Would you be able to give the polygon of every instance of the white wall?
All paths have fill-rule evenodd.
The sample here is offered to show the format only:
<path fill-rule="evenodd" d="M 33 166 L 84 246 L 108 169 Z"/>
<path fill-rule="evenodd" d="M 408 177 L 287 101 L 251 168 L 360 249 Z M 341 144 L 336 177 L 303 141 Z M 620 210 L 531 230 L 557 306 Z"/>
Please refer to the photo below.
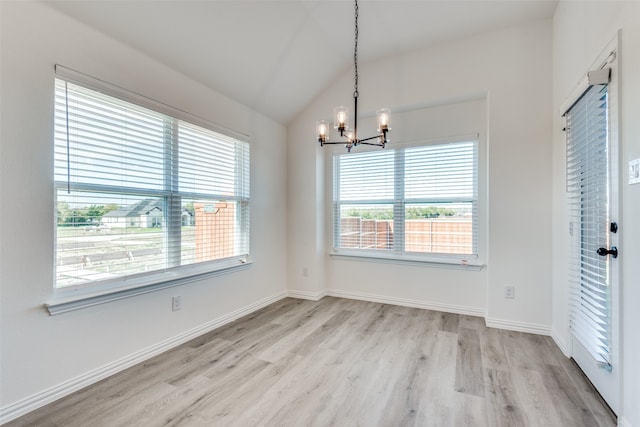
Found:
<path fill-rule="evenodd" d="M 479 272 L 345 260 L 327 256 L 330 247 L 323 247 L 321 241 L 331 242 L 330 193 L 330 149 L 319 149 L 312 128 L 317 119 L 330 119 L 334 106 L 351 103 L 353 78 L 350 70 L 302 112 L 289 127 L 289 264 L 288 285 L 291 290 L 321 294 L 329 290 L 350 294 L 373 294 L 392 300 L 410 301 L 418 305 L 457 309 L 486 314 L 492 325 L 549 332 L 551 324 L 551 238 L 548 232 L 551 226 L 551 157 L 552 33 L 550 20 L 506 29 L 369 63 L 360 64 L 360 108 L 365 116 L 382 107 L 405 111 L 432 106 L 454 104 L 463 100 L 486 98 L 488 149 L 488 235 L 483 244 L 487 247 L 486 270 Z M 510 301 L 503 298 L 504 285 L 515 285 L 516 298 Z M 470 123 L 460 123 L 460 133 L 466 132 Z M 304 266 L 309 267 L 309 277 L 302 276 Z M 425 125 L 424 134 L 428 137 L 433 130 Z"/>
<path fill-rule="evenodd" d="M 554 87 L 553 103 L 554 125 L 553 173 L 554 177 L 554 206 L 553 243 L 554 249 L 553 282 L 553 322 L 554 336 L 558 341 L 569 342 L 568 318 L 567 257 L 568 248 L 567 215 L 564 190 L 565 170 L 565 142 L 559 112 L 561 103 L 565 101 L 579 81 L 619 29 L 621 33 L 619 62 L 621 70 L 620 84 L 621 200 L 620 232 L 621 236 L 619 264 L 621 268 L 621 290 L 622 398 L 618 413 L 621 426 L 640 426 L 640 335 L 637 330 L 640 323 L 640 262 L 640 185 L 629 185 L 626 177 L 628 161 L 640 157 L 640 74 L 640 2 L 582 2 L 566 1 L 559 4 L 554 17 L 554 69 L 553 73 Z"/>
<path fill-rule="evenodd" d="M 1 26 L 1 87 L 2 91 L 0 171 L 1 197 L 0 213 L 1 349 L 1 407 L 7 411 L 44 397 L 43 392 L 170 339 L 235 311 L 284 294 L 286 287 L 286 163 L 284 155 L 286 131 L 284 127 L 87 27 L 65 17 L 42 3 L 24 2 L 0 2 Z M 41 305 L 51 298 L 53 290 L 53 189 L 52 174 L 54 66 L 57 62 L 184 110 L 218 124 L 251 135 L 252 176 L 251 207 L 253 213 L 251 251 L 255 263 L 248 269 L 174 288 L 51 317 Z M 182 295 L 182 311 L 171 312 L 171 295 Z"/>

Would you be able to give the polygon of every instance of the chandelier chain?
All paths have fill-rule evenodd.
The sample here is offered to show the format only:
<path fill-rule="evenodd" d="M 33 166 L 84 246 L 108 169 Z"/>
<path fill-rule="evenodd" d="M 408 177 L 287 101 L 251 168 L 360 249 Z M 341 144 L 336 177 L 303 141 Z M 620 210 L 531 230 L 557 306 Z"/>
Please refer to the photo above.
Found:
<path fill-rule="evenodd" d="M 358 1 L 356 0 L 354 8 L 355 10 L 355 19 L 354 42 L 354 98 L 357 98 L 359 96 L 358 87 L 358 37 L 359 36 L 358 21 L 359 12 Z"/>

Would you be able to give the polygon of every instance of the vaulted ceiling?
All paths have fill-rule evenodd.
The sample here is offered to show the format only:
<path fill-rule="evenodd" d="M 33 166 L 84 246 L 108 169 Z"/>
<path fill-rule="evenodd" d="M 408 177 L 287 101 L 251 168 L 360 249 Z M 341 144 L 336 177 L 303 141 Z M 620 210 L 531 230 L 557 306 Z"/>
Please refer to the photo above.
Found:
<path fill-rule="evenodd" d="M 284 124 L 288 123 L 325 87 L 335 78 L 353 67 L 354 10 L 352 1 L 342 0 L 225 0 L 90 0 L 45 0 L 47 4 L 148 55 L 199 82 L 244 104 Z M 486 31 L 551 17 L 558 1 L 536 0 L 463 1 L 457 0 L 425 0 L 419 1 L 397 0 L 359 0 L 359 64 L 430 45 L 472 36 Z"/>

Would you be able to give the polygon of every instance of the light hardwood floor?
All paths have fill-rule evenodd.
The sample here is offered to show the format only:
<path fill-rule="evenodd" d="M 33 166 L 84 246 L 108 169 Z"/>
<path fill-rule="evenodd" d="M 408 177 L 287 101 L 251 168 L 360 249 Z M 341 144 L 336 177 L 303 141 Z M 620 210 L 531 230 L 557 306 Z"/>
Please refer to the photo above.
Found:
<path fill-rule="evenodd" d="M 8 426 L 351 426 L 615 426 L 615 421 L 576 366 L 565 358 L 549 337 L 486 328 L 482 318 L 337 298 L 327 297 L 317 302 L 293 299 L 285 299 L 11 422 Z"/>

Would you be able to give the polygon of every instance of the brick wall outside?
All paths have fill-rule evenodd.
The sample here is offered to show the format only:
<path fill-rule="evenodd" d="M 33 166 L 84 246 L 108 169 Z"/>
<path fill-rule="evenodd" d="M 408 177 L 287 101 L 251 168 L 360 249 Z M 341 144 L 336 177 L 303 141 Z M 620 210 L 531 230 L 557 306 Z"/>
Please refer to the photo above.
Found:
<path fill-rule="evenodd" d="M 233 256 L 235 240 L 234 230 L 235 216 L 235 205 L 231 203 L 221 202 L 214 203 L 194 203 L 195 219 L 196 262 L 206 261 L 224 258 Z"/>

